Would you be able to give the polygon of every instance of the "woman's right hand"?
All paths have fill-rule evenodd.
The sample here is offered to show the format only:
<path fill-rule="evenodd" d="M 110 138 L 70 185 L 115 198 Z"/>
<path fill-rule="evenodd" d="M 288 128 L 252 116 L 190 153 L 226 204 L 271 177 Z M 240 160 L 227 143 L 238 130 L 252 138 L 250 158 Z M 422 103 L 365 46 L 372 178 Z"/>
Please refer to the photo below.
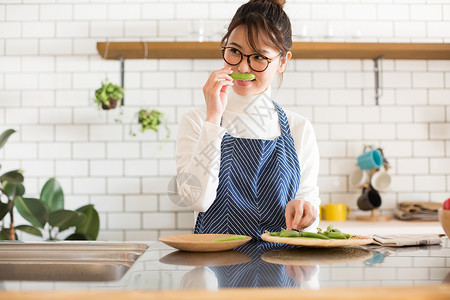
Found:
<path fill-rule="evenodd" d="M 203 88 L 203 92 L 205 99 L 207 111 L 206 121 L 220 126 L 220 121 L 227 104 L 227 94 L 229 89 L 233 84 L 233 79 L 228 75 L 232 73 L 231 67 L 225 67 L 225 68 L 212 72 Z"/>

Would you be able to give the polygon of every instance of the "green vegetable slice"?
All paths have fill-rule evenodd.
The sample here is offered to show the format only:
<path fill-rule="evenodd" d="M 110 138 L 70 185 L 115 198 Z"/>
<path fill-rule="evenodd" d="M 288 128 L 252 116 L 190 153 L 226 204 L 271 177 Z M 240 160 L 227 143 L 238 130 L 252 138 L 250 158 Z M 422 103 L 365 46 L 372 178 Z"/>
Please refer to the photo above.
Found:
<path fill-rule="evenodd" d="M 324 234 L 326 235 L 326 236 L 332 239 L 347 239 L 346 235 L 344 233 L 340 232 L 329 232 Z"/>
<path fill-rule="evenodd" d="M 256 77 L 253 74 L 249 73 L 243 74 L 234 72 L 229 75 L 234 79 L 239 80 L 252 80 Z"/>
<path fill-rule="evenodd" d="M 282 237 L 298 237 L 300 236 L 300 232 L 293 230 L 288 230 L 290 231 L 285 230 L 283 231 L 281 231 L 279 236 Z"/>
<path fill-rule="evenodd" d="M 213 240 L 213 242 L 222 242 L 229 241 L 242 240 L 246 239 L 246 236 L 240 235 L 234 235 L 236 236 L 231 236 L 220 238 Z"/>
<path fill-rule="evenodd" d="M 301 232 L 300 236 L 303 237 L 315 238 L 322 239 L 330 239 L 329 237 L 319 233 L 305 232 Z"/>

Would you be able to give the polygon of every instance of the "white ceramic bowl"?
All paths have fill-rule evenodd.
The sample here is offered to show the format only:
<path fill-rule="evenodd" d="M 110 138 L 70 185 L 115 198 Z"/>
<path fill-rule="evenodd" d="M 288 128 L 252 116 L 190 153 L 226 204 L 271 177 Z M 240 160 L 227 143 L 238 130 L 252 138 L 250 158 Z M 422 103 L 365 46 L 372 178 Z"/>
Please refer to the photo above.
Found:
<path fill-rule="evenodd" d="M 448 238 L 450 238 L 450 210 L 443 210 L 441 207 L 438 212 L 439 218 L 439 220 Z"/>

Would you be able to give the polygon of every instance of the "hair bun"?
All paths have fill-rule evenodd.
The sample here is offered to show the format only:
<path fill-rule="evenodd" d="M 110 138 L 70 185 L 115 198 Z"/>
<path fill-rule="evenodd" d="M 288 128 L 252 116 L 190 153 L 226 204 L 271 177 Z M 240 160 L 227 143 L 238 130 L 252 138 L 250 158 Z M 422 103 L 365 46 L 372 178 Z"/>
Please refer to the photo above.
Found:
<path fill-rule="evenodd" d="M 271 2 L 273 4 L 278 5 L 282 8 L 283 8 L 286 2 L 286 0 L 252 0 L 249 2 L 266 2 L 264 1 Z"/>
<path fill-rule="evenodd" d="M 282 7 L 283 8 L 286 2 L 286 0 L 268 0 L 271 2 Z"/>

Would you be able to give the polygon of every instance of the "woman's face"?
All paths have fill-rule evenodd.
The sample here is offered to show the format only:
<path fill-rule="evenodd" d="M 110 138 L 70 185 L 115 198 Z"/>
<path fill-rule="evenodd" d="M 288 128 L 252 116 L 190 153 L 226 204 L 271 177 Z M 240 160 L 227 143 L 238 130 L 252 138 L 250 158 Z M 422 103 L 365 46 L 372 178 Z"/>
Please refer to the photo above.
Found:
<path fill-rule="evenodd" d="M 254 72 L 248 65 L 247 57 L 243 57 L 242 61 L 237 66 L 232 66 L 225 62 L 224 63 L 225 67 L 231 67 L 233 72 L 242 73 L 250 73 L 254 75 L 255 79 L 251 81 L 247 81 L 233 80 L 234 83 L 233 88 L 238 95 L 245 96 L 249 96 L 259 94 L 265 91 L 273 80 L 277 73 L 282 73 L 285 69 L 287 60 L 291 58 L 291 52 L 288 52 L 285 57 L 277 56 L 279 54 L 279 50 L 268 45 L 264 42 L 270 38 L 264 32 L 257 37 L 256 45 L 260 52 L 257 54 L 270 58 L 276 57 L 272 61 L 268 66 L 266 70 L 262 72 Z M 255 54 L 254 50 L 252 50 L 249 44 L 247 36 L 247 28 L 241 24 L 233 30 L 230 35 L 226 46 L 235 48 L 245 55 Z"/>

